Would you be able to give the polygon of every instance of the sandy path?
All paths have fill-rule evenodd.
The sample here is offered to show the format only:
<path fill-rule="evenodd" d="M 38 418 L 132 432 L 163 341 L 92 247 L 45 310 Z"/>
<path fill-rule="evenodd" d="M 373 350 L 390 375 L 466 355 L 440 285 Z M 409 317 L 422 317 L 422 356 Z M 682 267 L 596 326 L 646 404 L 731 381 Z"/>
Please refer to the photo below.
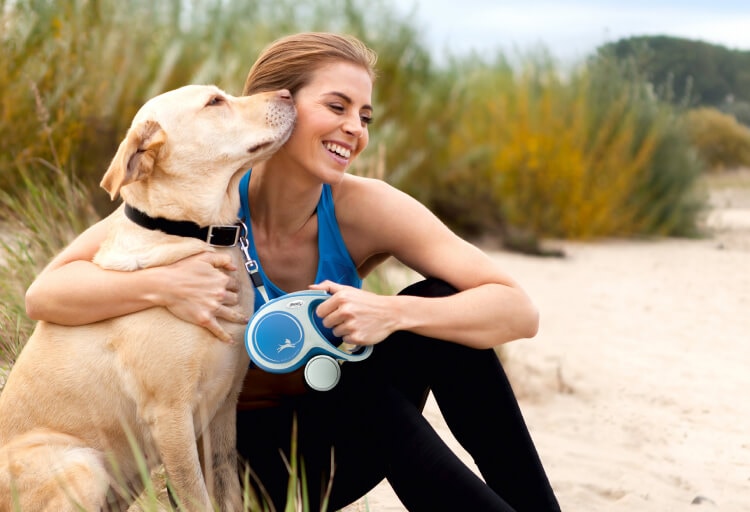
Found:
<path fill-rule="evenodd" d="M 564 511 L 627 511 L 656 512 L 692 510 L 750 511 L 750 503 L 750 365 L 750 202 L 733 200 L 709 217 L 717 236 L 704 240 L 616 241 L 562 244 L 568 256 L 564 259 L 542 259 L 501 252 L 493 253 L 533 296 L 542 313 L 541 331 L 535 339 L 514 342 L 506 346 L 507 368 L 533 436 Z M 385 481 L 366 497 L 346 510 L 397 511 L 405 510 Z M 449 443 L 455 445 L 433 401 L 429 403 L 425 414 Z M 465 461 L 471 459 L 457 447 Z"/>

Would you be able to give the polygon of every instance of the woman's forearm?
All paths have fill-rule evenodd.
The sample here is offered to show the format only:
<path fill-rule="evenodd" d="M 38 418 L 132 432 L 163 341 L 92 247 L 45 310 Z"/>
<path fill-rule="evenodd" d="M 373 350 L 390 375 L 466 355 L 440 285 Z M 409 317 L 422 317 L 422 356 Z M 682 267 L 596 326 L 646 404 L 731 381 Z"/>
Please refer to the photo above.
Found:
<path fill-rule="evenodd" d="M 538 311 L 525 293 L 518 287 L 495 283 L 486 284 L 444 296 L 437 295 L 428 297 L 400 294 L 395 296 L 381 295 L 328 281 L 324 281 L 309 288 L 326 291 L 332 295 L 314 310 L 323 320 L 323 324 L 348 343 L 367 345 L 378 343 L 396 331 L 409 331 L 427 337 L 449 341 L 480 349 L 490 348 L 512 340 L 534 337 L 537 333 L 539 318 Z"/>
<path fill-rule="evenodd" d="M 26 292 L 26 309 L 29 317 L 63 325 L 82 325 L 128 314 L 156 306 L 163 306 L 180 319 L 206 328 L 221 340 L 229 341 L 230 337 L 218 320 L 224 320 L 237 323 L 245 323 L 249 320 L 235 307 L 238 303 L 238 281 L 235 275 L 236 269 L 229 254 L 205 252 L 188 257 L 166 266 L 153 267 L 130 272 L 105 270 L 86 259 L 52 261 Z"/>
<path fill-rule="evenodd" d="M 81 260 L 71 262 L 61 267 L 44 273 L 43 279 L 37 279 L 28 289 L 25 298 L 26 310 L 29 318 L 65 325 L 82 325 L 138 311 L 163 303 L 159 298 L 159 291 L 162 287 L 158 268 L 129 272 L 105 270 L 89 261 Z"/>
<path fill-rule="evenodd" d="M 402 296 L 395 297 L 400 303 L 398 307 L 402 324 L 399 329 L 408 330 L 429 337 L 453 341 L 477 348 L 489 348 L 510 341 L 523 338 L 530 338 L 536 335 L 539 323 L 539 312 L 529 298 L 521 289 L 499 284 L 487 284 L 445 297 L 429 298 Z"/>

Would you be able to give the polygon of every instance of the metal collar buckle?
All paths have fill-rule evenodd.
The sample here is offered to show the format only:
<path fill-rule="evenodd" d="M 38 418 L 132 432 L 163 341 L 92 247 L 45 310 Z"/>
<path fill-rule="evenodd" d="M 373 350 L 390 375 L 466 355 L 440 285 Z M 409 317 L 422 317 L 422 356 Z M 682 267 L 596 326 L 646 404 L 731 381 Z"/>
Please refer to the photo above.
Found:
<path fill-rule="evenodd" d="M 237 225 L 214 225 L 208 226 L 208 233 L 205 241 L 212 246 L 219 247 L 232 247 L 237 245 L 241 231 L 241 226 L 236 224 Z"/>

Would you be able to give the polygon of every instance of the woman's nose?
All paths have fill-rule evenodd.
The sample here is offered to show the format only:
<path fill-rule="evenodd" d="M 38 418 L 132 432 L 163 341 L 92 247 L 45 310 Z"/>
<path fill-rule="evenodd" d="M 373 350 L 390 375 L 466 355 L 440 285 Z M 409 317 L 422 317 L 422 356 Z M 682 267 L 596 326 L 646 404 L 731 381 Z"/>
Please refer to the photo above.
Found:
<path fill-rule="evenodd" d="M 348 134 L 353 136 L 357 138 L 361 137 L 364 131 L 363 123 L 362 122 L 358 115 L 356 116 L 348 116 L 344 124 L 344 131 Z"/>

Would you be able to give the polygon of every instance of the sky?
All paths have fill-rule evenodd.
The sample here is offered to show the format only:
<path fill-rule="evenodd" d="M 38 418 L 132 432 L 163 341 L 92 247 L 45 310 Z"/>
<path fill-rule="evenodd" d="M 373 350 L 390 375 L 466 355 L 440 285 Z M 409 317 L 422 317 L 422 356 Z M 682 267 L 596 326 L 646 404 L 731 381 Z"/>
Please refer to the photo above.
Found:
<path fill-rule="evenodd" d="M 572 62 L 582 59 L 602 44 L 635 35 L 668 35 L 721 44 L 733 49 L 750 50 L 750 0 L 597 0 L 404 0 L 395 3 L 403 13 L 414 13 L 414 21 L 439 56 L 446 47 L 453 55 L 473 49 L 477 51 L 499 49 L 509 52 L 531 50 L 541 45 L 562 61 Z"/>

